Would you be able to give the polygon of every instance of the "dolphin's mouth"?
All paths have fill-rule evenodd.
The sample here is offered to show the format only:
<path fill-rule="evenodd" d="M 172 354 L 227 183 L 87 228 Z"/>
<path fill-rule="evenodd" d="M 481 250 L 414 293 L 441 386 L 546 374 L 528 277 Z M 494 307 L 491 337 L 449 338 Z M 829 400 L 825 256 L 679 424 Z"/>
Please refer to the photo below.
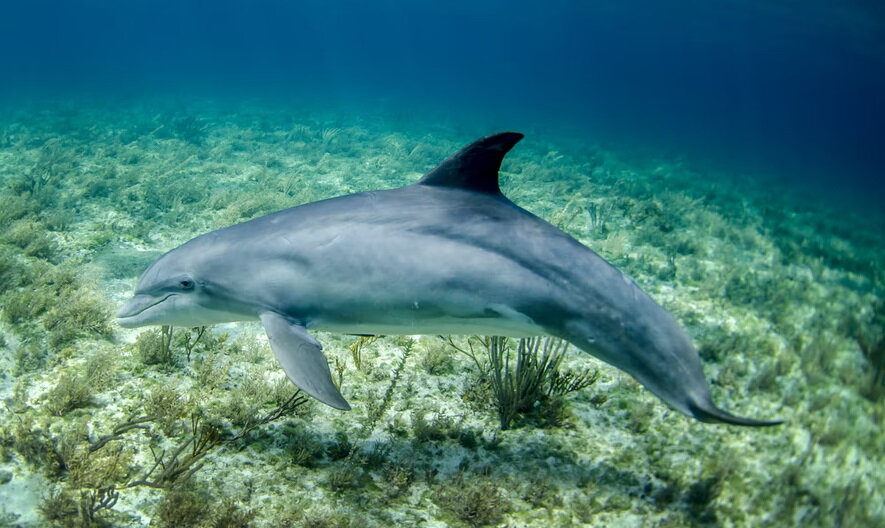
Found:
<path fill-rule="evenodd" d="M 167 299 L 175 294 L 169 293 L 160 298 L 146 295 L 136 295 L 124 304 L 118 311 L 116 318 L 117 324 L 125 328 L 133 328 L 146 325 L 151 324 L 145 312 L 167 300 Z"/>

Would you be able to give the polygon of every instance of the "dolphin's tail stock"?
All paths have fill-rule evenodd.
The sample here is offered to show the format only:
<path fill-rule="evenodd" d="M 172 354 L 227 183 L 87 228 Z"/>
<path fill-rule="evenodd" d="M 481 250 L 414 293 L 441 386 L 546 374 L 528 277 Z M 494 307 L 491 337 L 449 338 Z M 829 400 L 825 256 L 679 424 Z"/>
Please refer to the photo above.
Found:
<path fill-rule="evenodd" d="M 589 331 L 585 325 L 573 324 L 565 335 L 570 342 L 577 347 L 629 374 L 638 382 L 676 410 L 701 422 L 757 427 L 783 424 L 783 420 L 759 420 L 734 415 L 720 408 L 714 402 L 698 355 L 688 337 L 670 316 L 655 318 L 655 314 L 663 316 L 665 312 L 649 298 L 638 297 L 647 301 L 638 312 L 632 294 L 623 297 L 630 300 L 624 304 L 633 308 L 632 312 L 623 312 L 635 321 L 645 319 L 647 325 L 634 327 L 630 332 L 611 332 Z"/>

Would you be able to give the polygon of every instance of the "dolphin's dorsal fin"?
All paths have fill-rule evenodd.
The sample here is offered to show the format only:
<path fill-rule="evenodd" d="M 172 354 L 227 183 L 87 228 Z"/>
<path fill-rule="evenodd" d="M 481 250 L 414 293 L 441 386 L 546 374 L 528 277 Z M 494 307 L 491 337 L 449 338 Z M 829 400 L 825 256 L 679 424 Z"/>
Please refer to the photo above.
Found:
<path fill-rule="evenodd" d="M 459 150 L 421 178 L 417 183 L 421 185 L 448 187 L 456 188 L 492 194 L 501 194 L 498 182 L 498 174 L 503 158 L 512 148 L 515 144 L 523 138 L 523 134 L 512 132 L 502 132 L 478 140 Z"/>

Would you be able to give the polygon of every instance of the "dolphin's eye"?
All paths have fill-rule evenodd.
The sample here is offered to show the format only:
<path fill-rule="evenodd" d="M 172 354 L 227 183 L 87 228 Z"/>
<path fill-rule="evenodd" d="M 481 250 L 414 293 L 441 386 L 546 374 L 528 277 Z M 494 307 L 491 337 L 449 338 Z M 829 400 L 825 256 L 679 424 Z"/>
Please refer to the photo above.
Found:
<path fill-rule="evenodd" d="M 181 288 L 186 290 L 191 289 L 192 289 L 194 285 L 194 281 L 187 279 L 183 279 L 185 280 L 181 280 L 179 284 Z"/>

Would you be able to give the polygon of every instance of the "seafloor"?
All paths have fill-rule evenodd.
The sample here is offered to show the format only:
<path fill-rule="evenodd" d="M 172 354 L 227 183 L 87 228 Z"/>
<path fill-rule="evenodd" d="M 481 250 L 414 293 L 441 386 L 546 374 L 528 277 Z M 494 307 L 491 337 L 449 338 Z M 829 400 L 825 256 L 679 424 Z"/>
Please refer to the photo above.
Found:
<path fill-rule="evenodd" d="M 578 351 L 569 352 L 564 366 L 574 373 L 599 368 L 601 378 L 589 388 L 526 410 L 507 431 L 501 429 L 479 350 L 479 365 L 437 336 L 364 340 L 349 336 L 318 334 L 353 411 L 339 412 L 312 401 L 298 406 L 258 324 L 245 323 L 200 330 L 174 329 L 168 348 L 159 329 L 125 330 L 115 326 L 111 315 L 148 261 L 198 234 L 290 206 L 345 193 L 408 184 L 460 146 L 492 130 L 380 110 L 362 116 L 271 104 L 144 101 L 121 103 L 71 101 L 57 104 L 23 103 L 0 110 L 0 397 L 0 526 L 322 527 L 455 526 L 563 527 L 572 526 L 885 526 L 885 438 L 884 221 L 874 213 L 795 188 L 769 175 L 713 174 L 676 158 L 642 162 L 576 138 L 532 133 L 506 158 L 501 183 L 510 199 L 559 226 L 625 271 L 680 320 L 698 344 L 717 403 L 739 415 L 787 420 L 781 427 L 747 428 L 697 423 L 668 408 L 632 379 Z M 457 337 L 452 343 L 467 351 L 473 342 Z"/>

